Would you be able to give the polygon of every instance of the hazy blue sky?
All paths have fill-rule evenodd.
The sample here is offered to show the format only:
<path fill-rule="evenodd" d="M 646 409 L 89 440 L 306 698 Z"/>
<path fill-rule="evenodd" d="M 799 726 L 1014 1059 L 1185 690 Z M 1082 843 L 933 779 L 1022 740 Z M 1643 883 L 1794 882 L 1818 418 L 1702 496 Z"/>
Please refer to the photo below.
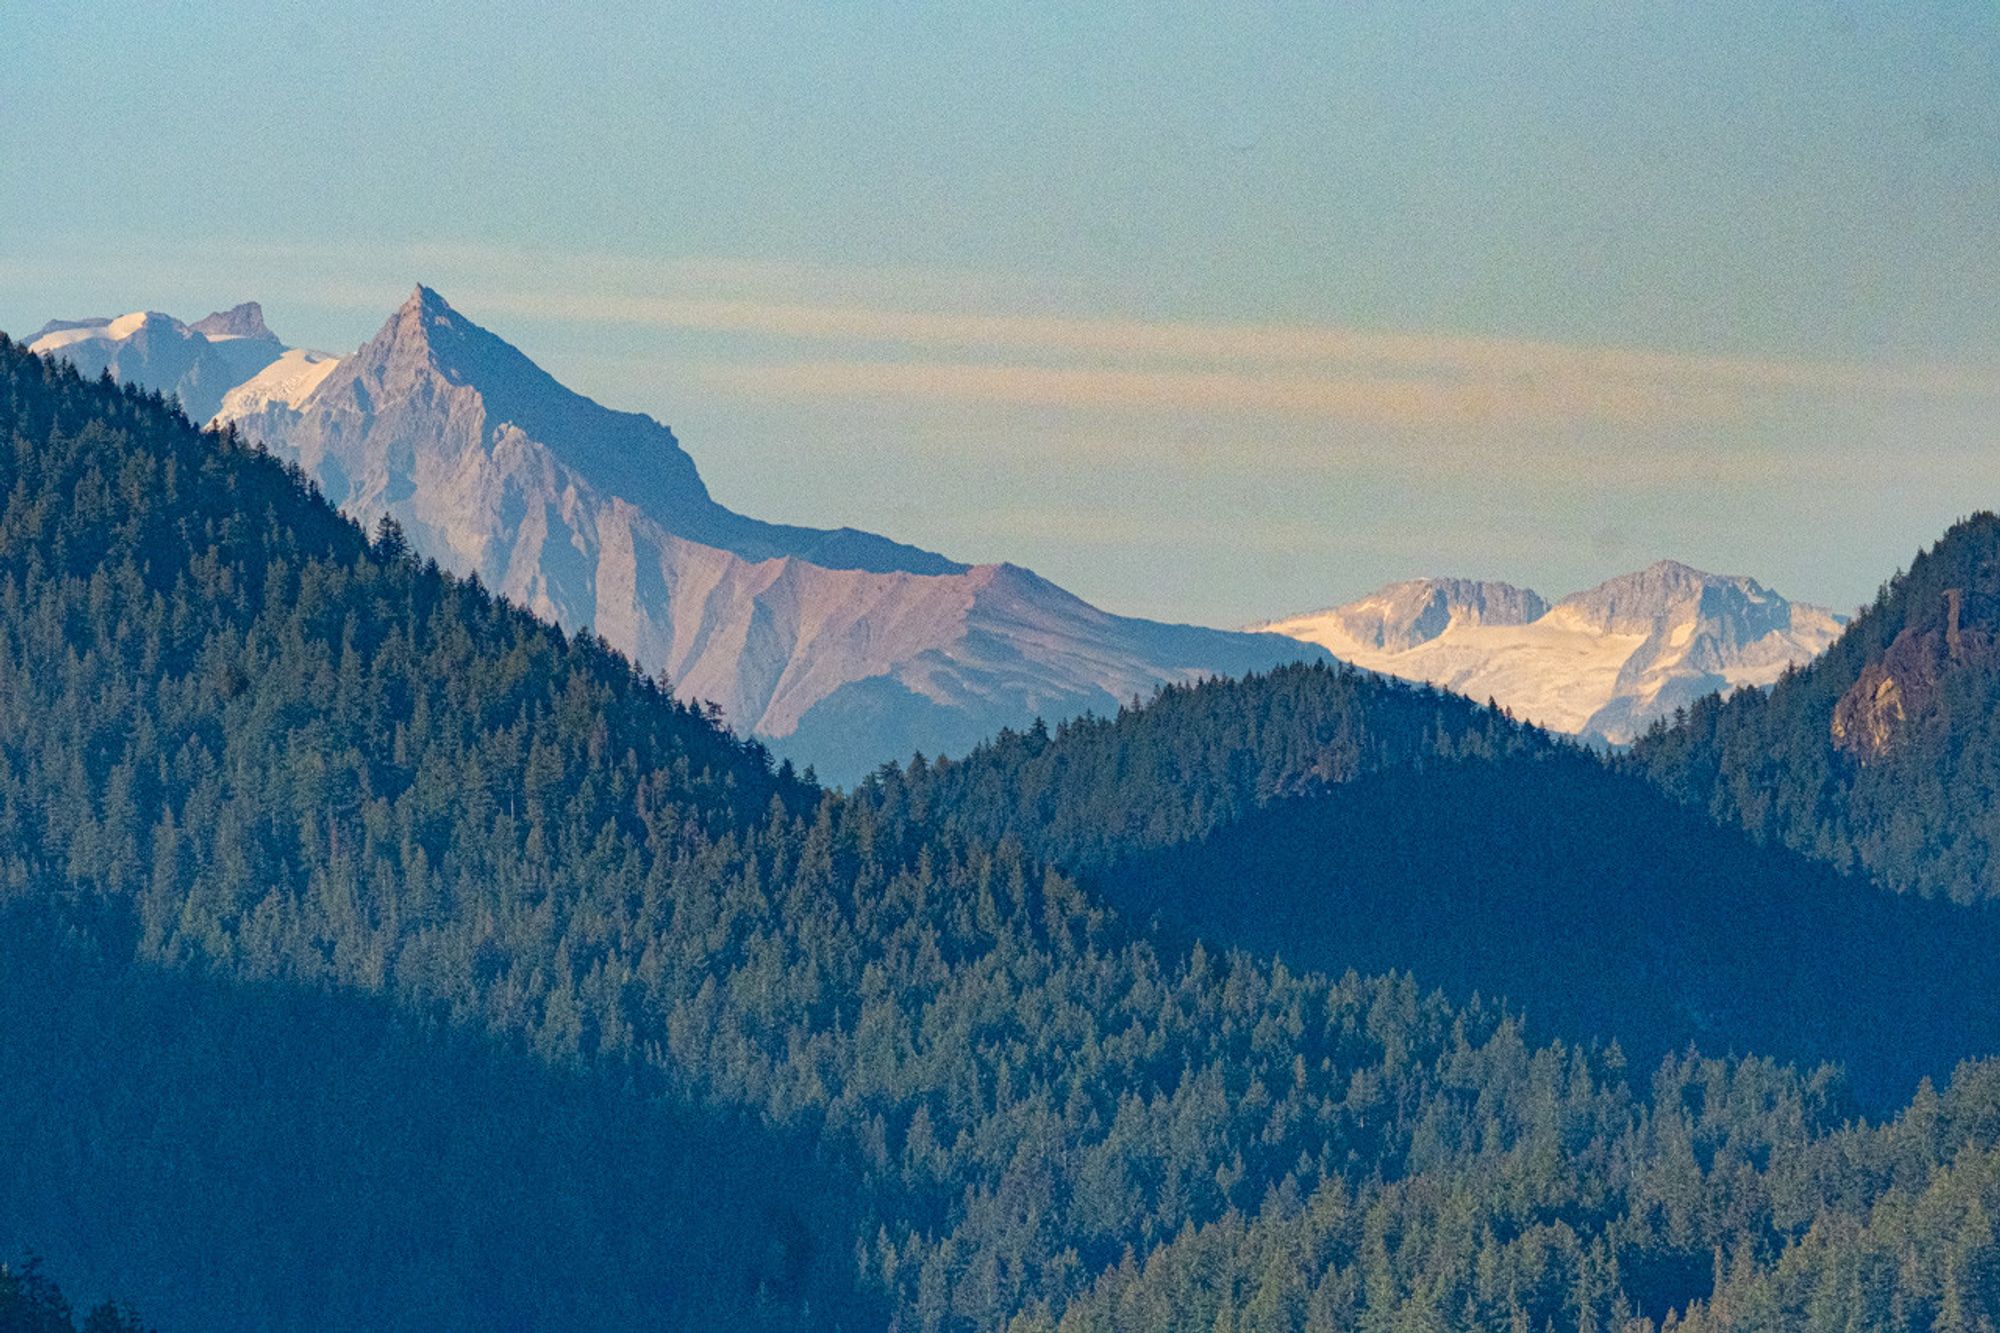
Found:
<path fill-rule="evenodd" d="M 1558 594 L 1661 556 L 1759 577 L 1793 595 L 1850 607 L 1957 515 L 2000 503 L 2000 6 L 1993 1 L 1775 4 L 872 5 L 853 3 L 662 6 L 224 4 L 7 6 L 0 32 L 0 328 L 26 333 L 48 318 L 152 307 L 189 317 L 254 296 L 287 341 L 350 351 L 420 279 L 583 391 L 672 423 L 722 500 L 767 518 L 869 527 L 968 559 L 1024 562 L 1112 609 L 1227 624 L 1343 600 L 1389 578 L 1441 571 L 1507 578 Z"/>

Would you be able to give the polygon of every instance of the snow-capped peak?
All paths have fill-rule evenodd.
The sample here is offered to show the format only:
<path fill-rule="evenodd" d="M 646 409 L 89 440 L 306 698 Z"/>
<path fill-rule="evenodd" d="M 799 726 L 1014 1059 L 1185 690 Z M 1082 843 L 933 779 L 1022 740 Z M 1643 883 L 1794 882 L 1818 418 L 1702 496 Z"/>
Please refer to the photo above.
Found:
<path fill-rule="evenodd" d="M 62 348 L 90 341 L 122 342 L 129 339 L 151 324 L 185 333 L 185 327 L 169 316 L 141 310 L 117 317 L 51 321 L 29 344 L 29 351 L 45 355 Z"/>
<path fill-rule="evenodd" d="M 1366 647 L 1394 652 L 1408 649 L 1437 637 L 1453 625 L 1510 625 L 1527 623 L 1543 616 L 1548 606 L 1534 591 L 1501 582 L 1456 578 L 1426 578 L 1389 584 L 1362 599 L 1292 620 L 1318 619 L 1337 625 L 1345 634 Z"/>
<path fill-rule="evenodd" d="M 265 369 L 286 350 L 263 323 L 260 306 L 248 301 L 227 311 L 215 312 L 192 326 L 157 311 L 139 310 L 113 318 L 51 321 L 28 345 L 32 353 L 60 357 L 89 377 L 107 372 L 120 382 L 146 385 L 176 397 L 191 419 L 202 424 L 215 416 L 227 394 Z"/>
<path fill-rule="evenodd" d="M 130 313 L 110 321 L 104 331 L 105 335 L 116 340 L 122 340 L 130 337 L 148 324 L 156 320 L 170 327 L 179 323 L 168 316 L 154 312 L 139 311 Z"/>
<path fill-rule="evenodd" d="M 303 348 L 288 350 L 252 377 L 225 394 L 214 418 L 214 424 L 233 422 L 273 408 L 297 410 L 339 364 L 339 359 L 328 354 Z"/>
<path fill-rule="evenodd" d="M 1481 700 L 1490 698 L 1534 722 L 1616 744 L 1628 741 L 1653 720 L 1711 691 L 1772 684 L 1787 666 L 1811 659 L 1837 637 L 1844 620 L 1823 609 L 1791 602 L 1746 577 L 1714 575 L 1665 559 L 1549 605 L 1533 592 L 1506 585 L 1431 578 L 1395 584 L 1341 606 L 1260 626 L 1323 646 L 1356 666 L 1442 685 Z"/>

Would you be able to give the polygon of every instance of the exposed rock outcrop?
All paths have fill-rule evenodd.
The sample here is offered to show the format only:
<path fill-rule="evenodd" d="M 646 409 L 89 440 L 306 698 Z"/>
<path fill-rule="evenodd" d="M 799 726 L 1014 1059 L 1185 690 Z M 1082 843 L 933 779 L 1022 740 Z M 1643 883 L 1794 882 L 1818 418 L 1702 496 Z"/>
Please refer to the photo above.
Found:
<path fill-rule="evenodd" d="M 1965 591 L 1954 587 L 1943 592 L 1942 605 L 1921 625 L 1905 625 L 1878 660 L 1869 662 L 1836 704 L 1830 726 L 1834 747 L 1864 764 L 1881 761 L 1923 727 L 1940 723 L 1946 678 L 1953 668 L 1990 666 L 1995 658 L 1995 635 L 1989 626 L 1966 624 Z"/>
<path fill-rule="evenodd" d="M 1465 625 L 1524 625 L 1541 617 L 1549 607 L 1537 593 L 1505 583 L 1452 578 L 1429 578 L 1389 584 L 1367 598 L 1319 613 L 1336 621 L 1345 633 L 1361 644 L 1389 652 L 1401 652 L 1439 637 L 1454 623 Z"/>
<path fill-rule="evenodd" d="M 214 340 L 226 338 L 250 338 L 277 341 L 274 335 L 264 323 L 261 303 L 249 300 L 226 311 L 214 312 L 188 327 L 193 331 Z"/>

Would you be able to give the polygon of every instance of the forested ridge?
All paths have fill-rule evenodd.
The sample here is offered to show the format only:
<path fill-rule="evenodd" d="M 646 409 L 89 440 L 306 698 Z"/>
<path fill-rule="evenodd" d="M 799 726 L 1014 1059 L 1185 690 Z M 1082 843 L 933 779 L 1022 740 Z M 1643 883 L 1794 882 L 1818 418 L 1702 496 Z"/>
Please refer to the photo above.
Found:
<path fill-rule="evenodd" d="M 282 466 L 226 436 L 202 436 L 159 399 L 92 382 L 0 344 L 0 883 L 9 915 L 0 1093 L 15 1154 L 0 1173 L 0 1245 L 42 1245 L 57 1276 L 131 1299 L 164 1329 L 328 1325 L 366 1313 L 372 1327 L 625 1326 L 710 1322 L 811 1328 L 1235 1328 L 1974 1327 L 2000 1315 L 1994 1234 L 2000 1072 L 1975 1064 L 1880 1126 L 1861 1121 L 1834 1073 L 1689 1054 L 1635 1068 L 1617 1046 L 1547 1040 L 1492 1003 L 1447 1000 L 1407 974 L 1329 976 L 1131 926 L 1011 829 L 939 824 L 924 799 L 839 798 L 783 773 L 590 640 L 571 640 L 410 558 L 392 529 L 367 540 Z M 1470 709 L 1450 752 L 1475 763 L 1482 734 L 1531 755 L 1551 743 Z M 448 1206 L 513 1189 L 535 1205 L 472 1221 Z M 643 1265 L 685 1243 L 727 1257 L 721 1269 Z M 687 1182 L 739 1174 L 745 1208 L 716 1188 L 691 1218 Z M 1215 833 L 1224 821 L 1197 814 L 1158 845 Z M 539 1153 L 580 1180 L 537 1175 Z"/>
<path fill-rule="evenodd" d="M 1325 972 L 1407 970 L 1461 1003 L 1478 993 L 1524 1011 L 1537 1031 L 1581 1042 L 1615 1037 L 1645 1068 L 1687 1047 L 1841 1064 L 1864 1109 L 1884 1114 L 1902 1103 L 1922 1075 L 1946 1076 L 1959 1058 L 2000 1050 L 2000 912 L 1913 901 L 1708 820 L 1593 752 L 1444 691 L 1344 668 L 1304 663 L 1261 675 L 1168 688 L 1143 707 L 998 737 L 962 758 L 882 767 L 855 799 L 973 841 L 1009 840 L 1081 879 L 1090 893 L 1171 940 L 1196 937 Z"/>
<path fill-rule="evenodd" d="M 1659 724 L 1635 745 L 1629 764 L 1668 793 L 1727 823 L 1842 868 L 1857 868 L 1890 888 L 1964 903 L 2000 897 L 2000 522 L 1983 512 L 1960 522 L 1887 584 L 1824 655 L 1781 679 L 1771 691 L 1705 697 L 1671 725 Z"/>

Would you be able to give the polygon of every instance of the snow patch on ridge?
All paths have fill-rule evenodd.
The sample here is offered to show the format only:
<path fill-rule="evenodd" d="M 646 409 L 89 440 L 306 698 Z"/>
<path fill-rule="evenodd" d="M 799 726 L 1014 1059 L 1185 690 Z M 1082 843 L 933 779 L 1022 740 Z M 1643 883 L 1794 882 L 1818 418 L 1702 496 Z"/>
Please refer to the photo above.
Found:
<path fill-rule="evenodd" d="M 297 409 L 339 364 L 339 358 L 309 349 L 290 349 L 251 378 L 225 394 L 213 424 L 227 423 L 275 407 Z"/>

